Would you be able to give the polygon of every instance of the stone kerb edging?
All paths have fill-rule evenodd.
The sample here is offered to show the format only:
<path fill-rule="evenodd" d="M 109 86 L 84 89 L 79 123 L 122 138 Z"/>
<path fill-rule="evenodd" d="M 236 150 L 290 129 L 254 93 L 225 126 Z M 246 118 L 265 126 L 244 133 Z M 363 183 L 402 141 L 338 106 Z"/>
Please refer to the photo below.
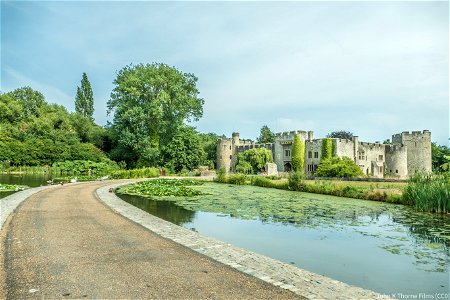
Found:
<path fill-rule="evenodd" d="M 43 186 L 34 188 L 30 188 L 10 195 L 4 198 L 0 199 L 0 230 L 1 230 L 5 222 L 10 214 L 26 199 L 34 194 L 47 189 L 58 186 L 56 185 L 52 186 Z"/>
<path fill-rule="evenodd" d="M 249 275 L 254 276 L 264 281 L 288 290 L 310 299 L 379 299 L 383 296 L 372 291 L 349 285 L 339 281 L 301 269 L 292 265 L 258 254 L 200 234 L 156 217 L 122 200 L 110 191 L 125 183 L 105 186 L 96 190 L 97 197 L 108 206 L 121 215 L 141 225 L 163 237 L 171 240 Z"/>

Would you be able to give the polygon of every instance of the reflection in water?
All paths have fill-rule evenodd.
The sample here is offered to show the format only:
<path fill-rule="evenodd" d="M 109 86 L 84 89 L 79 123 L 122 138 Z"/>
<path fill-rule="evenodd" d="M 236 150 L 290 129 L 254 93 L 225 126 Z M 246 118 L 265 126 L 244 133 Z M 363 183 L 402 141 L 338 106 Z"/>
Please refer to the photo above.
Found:
<path fill-rule="evenodd" d="M 172 202 L 168 201 L 155 201 L 148 198 L 139 197 L 127 195 L 121 195 L 121 198 L 131 204 L 145 211 L 157 216 L 161 218 L 177 225 L 182 225 L 190 222 L 194 219 L 196 212 L 188 210 L 176 205 Z"/>
<path fill-rule="evenodd" d="M 206 183 L 205 185 L 193 187 L 211 195 L 192 197 L 158 197 L 153 200 L 134 196 L 121 196 L 127 201 L 157 216 L 188 228 L 194 227 L 200 232 L 275 258 L 339 280 L 388 294 L 396 292 L 448 292 L 449 264 L 450 218 L 446 215 L 439 215 L 416 212 L 408 207 L 377 202 L 246 186 L 231 186 L 222 184 Z"/>
<path fill-rule="evenodd" d="M 8 184 L 23 185 L 30 187 L 36 187 L 47 184 L 47 180 L 51 178 L 50 174 L 0 174 L 0 183 L 4 184 Z M 0 198 L 3 198 L 15 192 L 0 192 Z"/>
<path fill-rule="evenodd" d="M 48 181 L 51 177 L 52 176 L 48 173 L 42 174 L 44 173 L 39 173 L 41 174 L 0 174 L 0 183 L 7 184 L 25 185 L 31 187 L 37 187 L 43 185 L 47 185 L 47 179 Z"/>

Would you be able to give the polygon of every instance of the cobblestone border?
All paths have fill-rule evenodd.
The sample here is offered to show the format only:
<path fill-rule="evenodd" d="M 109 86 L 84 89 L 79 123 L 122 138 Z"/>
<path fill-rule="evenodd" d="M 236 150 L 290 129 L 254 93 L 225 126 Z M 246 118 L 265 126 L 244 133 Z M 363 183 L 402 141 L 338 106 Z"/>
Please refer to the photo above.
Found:
<path fill-rule="evenodd" d="M 13 213 L 16 208 L 26 199 L 34 194 L 52 187 L 57 187 L 56 186 L 43 186 L 34 188 L 30 188 L 10 195 L 6 197 L 0 199 L 0 230 L 2 229 L 5 222 L 11 213 Z"/>
<path fill-rule="evenodd" d="M 301 269 L 292 265 L 258 254 L 200 234 L 156 217 L 122 200 L 109 190 L 128 183 L 119 183 L 98 188 L 95 193 L 99 199 L 118 213 L 127 218 L 164 237 L 231 267 L 269 283 L 291 291 L 309 299 L 380 299 L 381 295 L 372 291 L 349 285 L 339 281 Z"/>

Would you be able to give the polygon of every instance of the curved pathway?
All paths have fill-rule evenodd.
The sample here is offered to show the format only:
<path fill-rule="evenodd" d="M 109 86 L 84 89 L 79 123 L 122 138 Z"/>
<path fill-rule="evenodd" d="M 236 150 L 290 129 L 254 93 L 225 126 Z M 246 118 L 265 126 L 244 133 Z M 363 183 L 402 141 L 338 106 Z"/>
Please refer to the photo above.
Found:
<path fill-rule="evenodd" d="M 2 230 L 2 250 L 4 263 L 0 272 L 3 283 L 1 298 L 13 299 L 36 298 L 97 298 L 216 299 L 291 299 L 300 298 L 296 294 L 269 284 L 212 260 L 176 243 L 169 241 L 115 213 L 96 198 L 94 192 L 98 188 L 112 183 L 98 183 L 72 184 L 41 191 L 30 197 L 20 205 Z"/>

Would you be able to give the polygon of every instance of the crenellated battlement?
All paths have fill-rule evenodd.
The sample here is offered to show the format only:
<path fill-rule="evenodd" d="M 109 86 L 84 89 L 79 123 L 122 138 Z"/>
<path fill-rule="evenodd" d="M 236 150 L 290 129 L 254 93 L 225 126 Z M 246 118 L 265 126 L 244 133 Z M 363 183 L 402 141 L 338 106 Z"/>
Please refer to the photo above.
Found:
<path fill-rule="evenodd" d="M 406 152 L 408 147 L 402 144 L 388 144 L 386 145 L 385 146 L 385 151 L 390 153 L 397 152 Z"/>
<path fill-rule="evenodd" d="M 300 134 L 298 135 L 306 136 L 308 132 L 300 130 L 295 130 L 297 131 L 281 132 L 277 133 L 276 132 L 275 137 L 286 138 L 293 138 L 295 134 Z"/>
<path fill-rule="evenodd" d="M 401 133 L 396 134 L 392 135 L 393 142 L 395 140 L 396 140 L 400 139 L 418 137 L 422 137 L 426 136 L 429 137 L 431 136 L 431 132 L 428 130 L 425 130 L 421 131 L 404 131 Z"/>

